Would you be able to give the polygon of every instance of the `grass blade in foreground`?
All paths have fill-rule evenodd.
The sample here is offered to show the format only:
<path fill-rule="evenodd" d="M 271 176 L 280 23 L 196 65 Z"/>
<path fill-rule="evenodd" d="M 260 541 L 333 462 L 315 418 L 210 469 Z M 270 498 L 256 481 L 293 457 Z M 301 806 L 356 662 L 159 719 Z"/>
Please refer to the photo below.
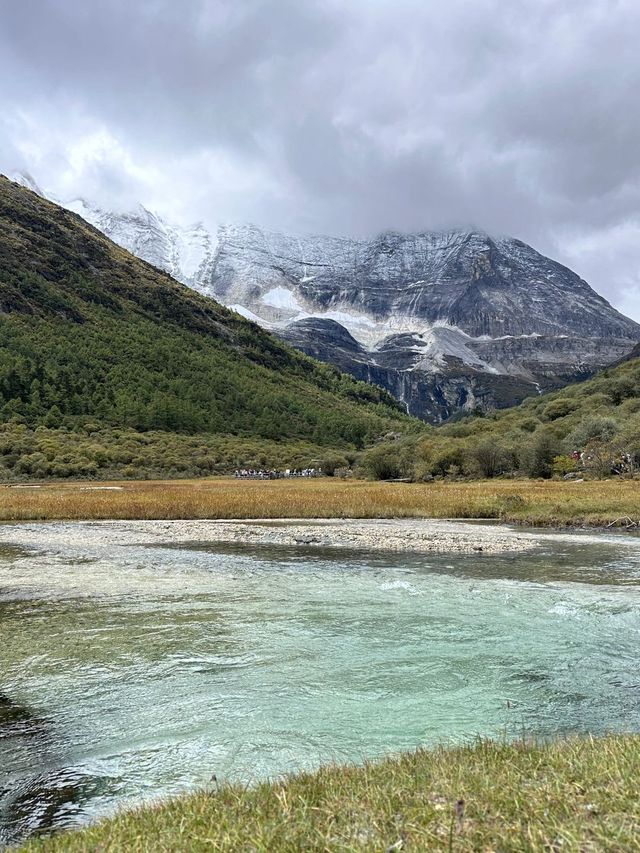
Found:
<path fill-rule="evenodd" d="M 64 834 L 27 844 L 24 851 L 155 851 L 255 850 L 260 851 L 339 850 L 374 850 L 627 851 L 640 850 L 640 804 L 637 797 L 637 780 L 640 774 L 640 736 L 612 736 L 599 739 L 572 739 L 544 745 L 521 743 L 503 744 L 481 741 L 474 745 L 414 752 L 362 767 L 329 767 L 248 789 L 231 785 L 121 815 L 78 833 Z"/>

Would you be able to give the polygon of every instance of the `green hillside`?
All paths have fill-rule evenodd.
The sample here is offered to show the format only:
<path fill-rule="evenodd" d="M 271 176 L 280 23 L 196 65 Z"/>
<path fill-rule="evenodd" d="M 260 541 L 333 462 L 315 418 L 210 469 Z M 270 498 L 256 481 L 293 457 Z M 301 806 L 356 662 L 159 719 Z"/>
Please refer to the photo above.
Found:
<path fill-rule="evenodd" d="M 312 458 L 330 447 L 353 452 L 391 430 L 416 429 L 387 391 L 354 380 L 291 349 L 245 319 L 180 284 L 166 274 L 125 252 L 75 215 L 0 176 L 0 438 L 0 476 L 113 474 L 128 466 L 128 473 L 206 473 L 233 464 L 276 464 Z"/>
<path fill-rule="evenodd" d="M 488 477 L 519 474 L 534 477 L 581 475 L 600 477 L 618 474 L 629 476 L 640 473 L 640 350 L 637 346 L 628 359 L 603 371 L 594 378 L 551 393 L 528 399 L 518 406 L 488 415 L 470 415 L 441 427 L 427 429 L 421 436 L 412 436 L 381 444 L 363 455 L 363 468 L 374 477 L 412 476 L 416 479 L 470 477 Z"/>

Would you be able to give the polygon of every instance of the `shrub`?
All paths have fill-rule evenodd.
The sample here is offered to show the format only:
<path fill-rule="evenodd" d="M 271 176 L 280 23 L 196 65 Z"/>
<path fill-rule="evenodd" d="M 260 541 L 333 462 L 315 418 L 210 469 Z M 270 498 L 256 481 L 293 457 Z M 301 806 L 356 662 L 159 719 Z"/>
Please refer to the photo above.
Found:
<path fill-rule="evenodd" d="M 595 439 L 589 442 L 585 448 L 583 456 L 583 465 L 593 473 L 597 477 L 604 477 L 608 476 L 615 471 L 620 455 L 612 443 Z"/>
<path fill-rule="evenodd" d="M 402 459 L 398 452 L 398 448 L 387 445 L 380 445 L 364 453 L 361 462 L 361 467 L 366 475 L 378 480 L 385 480 L 396 479 L 406 476 L 407 472 L 402 463 Z"/>
<path fill-rule="evenodd" d="M 612 440 L 618 431 L 618 423 L 614 418 L 596 415 L 584 417 L 579 424 L 569 435 L 566 440 L 569 450 L 580 450 L 585 448 L 589 443 L 594 441 L 601 442 L 608 442 Z"/>
<path fill-rule="evenodd" d="M 560 398 L 552 401 L 546 405 L 542 412 L 543 417 L 550 421 L 565 417 L 575 410 L 576 404 L 566 399 Z"/>
<path fill-rule="evenodd" d="M 520 422 L 519 427 L 523 432 L 533 433 L 539 427 L 540 423 L 536 418 L 530 417 Z"/>
<path fill-rule="evenodd" d="M 533 439 L 532 443 L 521 449 L 519 460 L 521 469 L 530 477 L 537 477 L 548 478 L 553 475 L 553 460 L 561 454 L 561 443 L 556 433 L 549 428 L 538 430 Z"/>
<path fill-rule="evenodd" d="M 608 389 L 608 394 L 613 404 L 617 406 L 625 399 L 634 397 L 638 394 L 638 389 L 636 384 L 631 377 L 625 376 L 611 382 Z"/>
<path fill-rule="evenodd" d="M 328 476 L 335 476 L 337 469 L 348 469 L 349 465 L 348 461 L 345 456 L 337 454 L 327 454 L 321 461 L 320 465 L 324 474 Z"/>
<path fill-rule="evenodd" d="M 572 456 L 566 455 L 558 455 L 553 460 L 552 470 L 555 475 L 562 476 L 575 471 L 579 465 Z"/>
<path fill-rule="evenodd" d="M 447 476 L 455 469 L 457 475 L 467 471 L 466 445 L 459 440 L 449 438 L 444 440 L 429 440 L 421 442 L 414 455 L 413 470 L 415 479 L 424 479 L 434 476 Z"/>
<path fill-rule="evenodd" d="M 510 459 L 509 454 L 505 447 L 494 437 L 487 437 L 474 446 L 469 452 L 469 468 L 478 472 L 482 477 L 491 478 L 510 469 Z"/>

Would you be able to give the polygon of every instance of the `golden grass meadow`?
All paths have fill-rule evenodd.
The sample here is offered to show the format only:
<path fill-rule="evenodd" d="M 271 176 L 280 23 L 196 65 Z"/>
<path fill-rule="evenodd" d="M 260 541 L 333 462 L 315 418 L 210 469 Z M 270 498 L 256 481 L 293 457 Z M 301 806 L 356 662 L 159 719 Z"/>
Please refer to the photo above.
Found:
<path fill-rule="evenodd" d="M 123 519 L 346 518 L 405 517 L 491 519 L 534 525 L 626 526 L 640 522 L 640 481 L 616 479 L 599 481 L 490 480 L 469 482 L 395 483 L 327 478 L 263 481 L 227 478 L 175 481 L 70 482 L 0 487 L 0 521 L 86 519 Z"/>

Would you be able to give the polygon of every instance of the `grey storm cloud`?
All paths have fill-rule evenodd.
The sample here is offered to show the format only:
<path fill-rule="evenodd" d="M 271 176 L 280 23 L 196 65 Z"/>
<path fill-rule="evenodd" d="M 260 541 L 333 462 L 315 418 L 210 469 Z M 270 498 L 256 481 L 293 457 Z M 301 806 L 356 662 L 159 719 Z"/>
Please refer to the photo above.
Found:
<path fill-rule="evenodd" d="M 640 59 L 640 4 L 635 0 L 296 0 L 19 0 L 3 0 L 0 21 L 0 170 L 28 169 L 44 187 L 62 197 L 83 196 L 100 204 L 124 207 L 140 202 L 182 221 L 250 220 L 274 229 L 366 235 L 387 229 L 410 230 L 473 224 L 489 231 L 515 235 L 573 267 L 620 309 L 640 320 Z"/>

